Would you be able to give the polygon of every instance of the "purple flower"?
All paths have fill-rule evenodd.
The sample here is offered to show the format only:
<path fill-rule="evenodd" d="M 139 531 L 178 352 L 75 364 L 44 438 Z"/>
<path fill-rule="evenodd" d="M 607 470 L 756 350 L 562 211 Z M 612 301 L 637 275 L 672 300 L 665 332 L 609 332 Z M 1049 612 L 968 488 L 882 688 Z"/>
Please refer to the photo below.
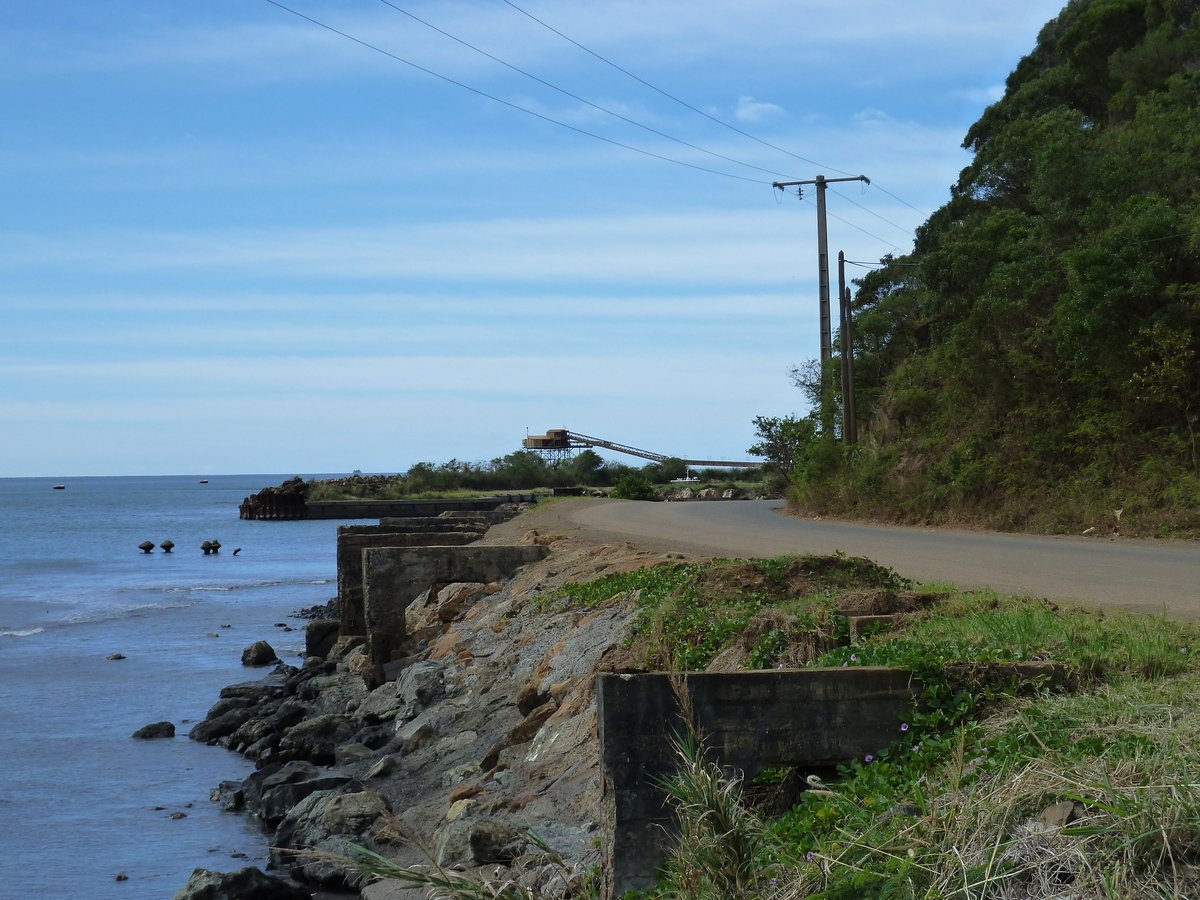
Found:
<path fill-rule="evenodd" d="M 857 661 L 857 656 L 853 654 L 852 654 L 850 658 L 851 661 Z"/>
<path fill-rule="evenodd" d="M 848 665 L 848 663 L 847 662 L 843 662 L 843 667 L 847 667 Z"/>
<path fill-rule="evenodd" d="M 908 723 L 902 723 L 900 731 L 905 732 L 910 729 Z"/>
<path fill-rule="evenodd" d="M 920 749 L 920 745 L 918 744 L 919 745 L 914 745 L 912 748 L 912 752 L 917 753 Z"/>
<path fill-rule="evenodd" d="M 812 851 L 810 851 L 806 853 L 806 860 L 810 860 L 812 859 L 814 855 Z"/>
<path fill-rule="evenodd" d="M 873 762 L 874 756 L 869 754 L 865 756 L 864 761 L 867 763 Z"/>

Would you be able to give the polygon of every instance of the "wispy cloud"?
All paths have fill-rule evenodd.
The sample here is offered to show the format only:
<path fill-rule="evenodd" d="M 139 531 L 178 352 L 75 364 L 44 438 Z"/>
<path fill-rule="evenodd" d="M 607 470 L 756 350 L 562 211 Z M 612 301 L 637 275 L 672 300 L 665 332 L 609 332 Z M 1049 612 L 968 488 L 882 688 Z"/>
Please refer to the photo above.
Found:
<path fill-rule="evenodd" d="M 757 101 L 753 97 L 744 95 L 739 97 L 735 111 L 735 117 L 741 121 L 751 123 L 759 123 L 779 117 L 786 114 L 782 107 L 771 103 Z"/>

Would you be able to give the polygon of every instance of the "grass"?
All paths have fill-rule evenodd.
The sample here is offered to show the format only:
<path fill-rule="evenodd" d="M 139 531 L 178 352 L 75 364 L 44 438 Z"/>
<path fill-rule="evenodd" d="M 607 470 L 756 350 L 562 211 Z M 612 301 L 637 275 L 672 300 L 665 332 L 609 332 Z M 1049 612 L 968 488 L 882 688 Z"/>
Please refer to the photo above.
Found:
<path fill-rule="evenodd" d="M 1200 897 L 1200 711 L 1193 700 L 1200 688 L 1200 627 L 1167 619 L 1059 608 L 1044 601 L 955 591 L 934 607 L 914 612 L 897 630 L 839 646 L 814 662 L 818 665 L 900 665 L 918 672 L 926 686 L 923 702 L 898 729 L 897 742 L 885 752 L 848 763 L 827 783 L 811 780 L 795 806 L 779 820 L 759 824 L 754 836 L 736 835 L 737 846 L 754 843 L 754 879 L 739 886 L 739 896 L 772 900 L 941 900 L 1039 900 Z M 1075 693 L 1053 693 L 1035 681 L 983 679 L 988 663 L 1050 660 L 1077 672 Z M 710 886 L 694 890 L 674 863 L 657 892 L 660 896 L 698 898 L 722 896 Z M 695 761 L 684 761 L 680 774 L 703 783 L 719 777 L 732 805 L 741 789 L 736 775 L 713 767 L 698 774 Z M 683 838 L 675 858 L 693 856 L 695 802 L 679 803 Z M 1057 803 L 1073 820 L 1063 823 L 1045 814 Z"/>
<path fill-rule="evenodd" d="M 607 575 L 583 584 L 567 584 L 535 601 L 543 608 L 590 608 L 619 597 L 632 600 L 640 607 L 634 635 L 642 641 L 646 660 L 666 660 L 670 667 L 684 672 L 702 669 L 735 641 L 746 643 L 756 668 L 765 668 L 785 659 L 794 664 L 808 662 L 846 635 L 846 617 L 836 610 L 836 596 L 849 590 L 904 590 L 910 583 L 890 570 L 860 557 L 836 556 L 785 556 L 762 560 L 716 560 L 699 563 L 667 563 L 626 573 Z"/>
<path fill-rule="evenodd" d="M 905 667 L 925 685 L 919 702 L 897 729 L 892 747 L 839 767 L 836 776 L 810 774 L 795 806 L 769 822 L 746 801 L 741 776 L 708 760 L 697 740 L 678 742 L 679 770 L 665 788 L 678 813 L 681 836 L 654 897 L 688 900 L 1143 900 L 1200 895 L 1200 625 L 1156 617 L 1061 607 L 1043 600 L 940 588 L 922 592 L 886 568 L 840 555 L 667 564 L 565 586 L 535 601 L 545 608 L 591 608 L 615 600 L 634 601 L 639 612 L 637 640 L 647 662 L 659 659 L 681 671 L 701 669 L 719 653 L 738 648 L 745 667 L 792 665 Z M 445 897 L 533 898 L 509 873 L 485 886 L 460 884 L 460 876 L 426 868 L 402 877 L 440 889 Z M 844 608 L 873 601 L 909 603 L 894 629 L 849 640 Z M 1051 662 L 1075 674 L 1054 691 L 1039 677 L 1018 677 L 998 663 Z M 787 777 L 774 771 L 755 785 L 765 808 Z"/>

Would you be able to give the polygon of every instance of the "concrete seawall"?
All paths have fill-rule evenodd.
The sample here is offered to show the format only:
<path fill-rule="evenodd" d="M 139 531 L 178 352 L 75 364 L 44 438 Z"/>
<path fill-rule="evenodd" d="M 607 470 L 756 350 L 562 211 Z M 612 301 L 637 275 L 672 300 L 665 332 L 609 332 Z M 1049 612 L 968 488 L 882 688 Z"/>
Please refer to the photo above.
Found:
<path fill-rule="evenodd" d="M 239 508 L 239 517 L 245 519 L 282 521 L 308 519 L 366 519 L 424 517 L 434 517 L 446 512 L 489 512 L 504 504 L 533 502 L 536 498 L 535 494 L 522 493 L 487 497 L 421 500 L 387 500 L 377 499 L 322 501 L 308 501 L 295 496 L 284 496 L 251 502 L 256 498 L 246 498 Z"/>

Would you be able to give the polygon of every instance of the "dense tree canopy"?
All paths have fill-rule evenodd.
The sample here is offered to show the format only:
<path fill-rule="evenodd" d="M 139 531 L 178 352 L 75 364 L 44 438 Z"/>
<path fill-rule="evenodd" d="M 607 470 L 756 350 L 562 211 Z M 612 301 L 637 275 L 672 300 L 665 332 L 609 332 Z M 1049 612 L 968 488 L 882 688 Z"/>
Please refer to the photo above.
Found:
<path fill-rule="evenodd" d="M 1021 523 L 1037 518 L 1032 501 L 1050 490 L 1077 500 L 1074 516 L 1134 496 L 1145 509 L 1194 506 L 1200 501 L 1196 433 L 1200 402 L 1200 209 L 1200 0 L 1073 0 L 1041 31 L 1035 48 L 1008 77 L 1004 96 L 971 127 L 963 144 L 974 156 L 952 188 L 951 199 L 920 227 L 912 254 L 889 259 L 861 281 L 854 301 L 858 407 L 864 442 L 831 481 L 800 492 L 809 502 L 888 507 L 914 518 L 938 518 L 939 511 L 974 508 Z"/>

